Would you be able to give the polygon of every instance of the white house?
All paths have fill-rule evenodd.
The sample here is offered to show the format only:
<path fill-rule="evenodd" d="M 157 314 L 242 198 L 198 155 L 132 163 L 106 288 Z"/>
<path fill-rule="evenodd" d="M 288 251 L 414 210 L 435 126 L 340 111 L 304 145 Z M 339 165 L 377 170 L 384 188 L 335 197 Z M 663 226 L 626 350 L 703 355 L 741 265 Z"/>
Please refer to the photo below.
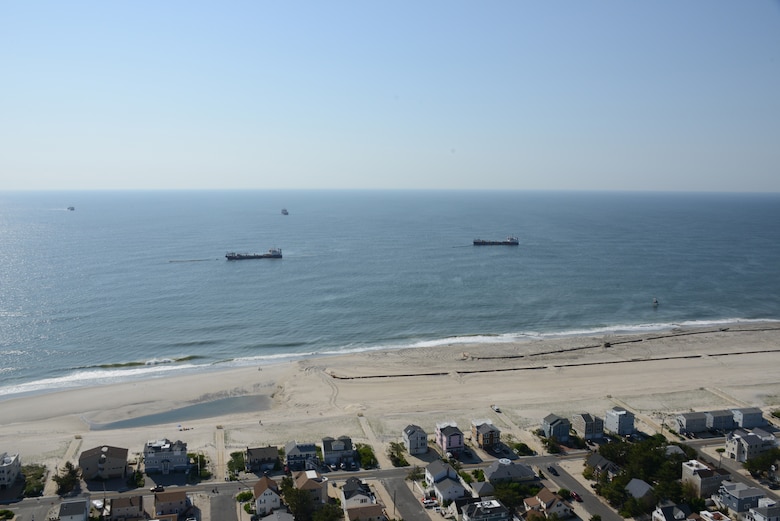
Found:
<path fill-rule="evenodd" d="M 275 510 L 279 509 L 281 505 L 281 497 L 277 483 L 272 479 L 267 476 L 263 476 L 254 486 L 253 490 L 254 494 L 256 512 L 261 515 L 266 515 Z"/>
<path fill-rule="evenodd" d="M 6 452 L 0 453 L 0 488 L 4 489 L 14 484 L 18 478 L 21 471 L 21 462 L 18 454 L 10 455 Z"/>
<path fill-rule="evenodd" d="M 144 458 L 145 472 L 148 474 L 157 473 L 168 474 L 171 472 L 186 472 L 189 468 L 189 459 L 187 455 L 187 444 L 181 441 L 172 442 L 167 439 L 148 441 L 144 448 Z"/>
<path fill-rule="evenodd" d="M 403 441 L 410 455 L 423 454 L 428 452 L 427 434 L 419 425 L 409 424 L 403 431 L 402 438 L 403 436 Z"/>

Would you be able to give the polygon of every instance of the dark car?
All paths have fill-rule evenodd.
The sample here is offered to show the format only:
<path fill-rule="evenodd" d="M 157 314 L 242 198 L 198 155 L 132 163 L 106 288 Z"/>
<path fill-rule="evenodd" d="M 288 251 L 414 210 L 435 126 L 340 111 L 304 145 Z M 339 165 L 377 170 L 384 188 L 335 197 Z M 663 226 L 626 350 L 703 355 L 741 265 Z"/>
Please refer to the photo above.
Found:
<path fill-rule="evenodd" d="M 557 476 L 559 475 L 558 471 L 551 465 L 552 466 L 548 466 L 547 469 L 552 475 Z"/>
<path fill-rule="evenodd" d="M 576 492 L 574 491 L 570 491 L 570 494 L 573 499 L 578 502 L 582 502 L 583 500 L 581 496 Z"/>

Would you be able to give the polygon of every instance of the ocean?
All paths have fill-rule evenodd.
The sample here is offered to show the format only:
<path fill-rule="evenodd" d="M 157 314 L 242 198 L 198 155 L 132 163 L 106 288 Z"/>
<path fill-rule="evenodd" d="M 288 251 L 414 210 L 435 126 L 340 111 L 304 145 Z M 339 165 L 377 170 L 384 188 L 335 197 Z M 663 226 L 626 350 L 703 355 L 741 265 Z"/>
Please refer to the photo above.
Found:
<path fill-rule="evenodd" d="M 310 356 L 370 350 L 481 342 L 498 343 L 563 335 L 664 330 L 679 326 L 780 319 L 780 194 L 473 191 L 88 191 L 82 192 L 0 192 L 0 399 L 31 393 L 237 366 L 260 365 Z M 282 248 L 284 259 L 226 261 L 225 251 L 264 251 L 274 247 Z M 520 246 L 472 246 L 473 238 L 501 240 L 510 235 L 519 236 Z"/>

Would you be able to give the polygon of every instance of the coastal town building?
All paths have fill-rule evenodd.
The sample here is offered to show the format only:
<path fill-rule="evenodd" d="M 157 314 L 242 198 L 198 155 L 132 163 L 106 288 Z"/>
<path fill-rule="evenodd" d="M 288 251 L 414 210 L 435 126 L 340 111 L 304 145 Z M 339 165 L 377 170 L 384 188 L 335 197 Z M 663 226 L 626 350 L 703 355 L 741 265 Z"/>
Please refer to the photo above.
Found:
<path fill-rule="evenodd" d="M 127 463 L 128 449 L 109 446 L 101 446 L 82 451 L 78 463 L 82 476 L 84 480 L 123 478 L 127 475 Z"/>
<path fill-rule="evenodd" d="M 355 452 L 351 438 L 348 436 L 341 436 L 337 439 L 330 437 L 326 437 L 322 439 L 322 448 L 323 460 L 325 464 L 333 467 L 348 468 L 354 468 L 355 464 Z"/>
<path fill-rule="evenodd" d="M 750 429 L 765 426 L 767 423 L 760 408 L 754 407 L 748 407 L 746 408 L 739 408 L 731 409 L 733 416 L 735 426 L 744 429 Z"/>
<path fill-rule="evenodd" d="M 724 454 L 729 458 L 740 462 L 744 462 L 761 454 L 777 446 L 777 439 L 773 434 L 758 428 L 756 428 L 751 432 L 741 429 L 729 433 L 726 437 Z"/>
<path fill-rule="evenodd" d="M 293 475 L 294 485 L 297 489 L 307 491 L 310 495 L 315 504 L 323 504 L 327 502 L 328 496 L 328 484 L 327 479 L 323 477 L 320 473 L 315 470 L 305 470 L 297 473 Z"/>
<path fill-rule="evenodd" d="M 632 478 L 625 487 L 627 494 L 645 505 L 650 506 L 655 503 L 655 499 L 652 486 L 643 480 L 636 478 Z"/>
<path fill-rule="evenodd" d="M 464 437 L 462 431 L 458 428 L 456 423 L 452 422 L 442 422 L 436 424 L 436 432 L 435 430 L 436 443 L 442 451 L 442 455 L 447 456 L 448 454 L 458 458 L 464 449 Z"/>
<path fill-rule="evenodd" d="M 143 453 L 145 470 L 147 474 L 159 473 L 164 474 L 168 474 L 172 472 L 186 472 L 189 468 L 189 459 L 187 453 L 187 444 L 179 440 L 172 442 L 166 438 L 161 440 L 151 441 L 146 443 Z"/>
<path fill-rule="evenodd" d="M 705 412 L 706 424 L 707 429 L 718 431 L 724 431 L 731 430 L 735 427 L 733 411 L 729 410 L 717 410 L 715 411 L 709 411 Z"/>
<path fill-rule="evenodd" d="M 604 429 L 608 432 L 621 436 L 625 436 L 633 434 L 635 429 L 634 423 L 635 421 L 634 414 L 622 407 L 616 406 L 607 410 L 605 414 L 604 425 Z"/>
<path fill-rule="evenodd" d="M 354 477 L 349 477 L 341 488 L 341 503 L 344 509 L 355 507 L 365 506 L 376 503 L 376 499 L 369 486 L 361 480 Z"/>
<path fill-rule="evenodd" d="M 603 439 L 604 429 L 604 421 L 600 418 L 588 413 L 573 414 L 571 423 L 572 427 L 577 435 L 583 439 L 588 440 Z"/>
<path fill-rule="evenodd" d="M 554 414 L 549 414 L 543 418 L 541 428 L 547 438 L 554 438 L 558 441 L 564 443 L 568 441 L 571 427 L 569 420 Z"/>
<path fill-rule="evenodd" d="M 726 470 L 719 468 L 713 469 L 697 460 L 690 460 L 682 463 L 682 471 L 681 482 L 690 484 L 695 490 L 698 497 L 708 498 L 719 490 L 721 483 L 729 478 L 730 474 Z"/>
<path fill-rule="evenodd" d="M 172 515 L 180 516 L 188 509 L 188 499 L 185 490 L 170 490 L 172 491 L 167 491 L 155 493 L 154 498 L 154 507 L 156 515 Z"/>
<path fill-rule="evenodd" d="M 465 493 L 465 488 L 461 483 L 456 470 L 448 464 L 440 460 L 435 460 L 425 467 L 425 480 L 429 488 L 438 499 L 442 502 L 462 497 Z"/>
<path fill-rule="evenodd" d="M 666 503 L 657 505 L 651 516 L 651 521 L 683 521 L 688 518 L 692 512 L 689 506 L 685 504 L 676 504 L 672 502 L 668 502 Z"/>
<path fill-rule="evenodd" d="M 681 434 L 691 433 L 693 434 L 707 431 L 707 420 L 705 412 L 692 412 L 688 413 L 679 414 L 674 418 L 677 426 L 677 431 Z"/>
<path fill-rule="evenodd" d="M 299 443 L 295 441 L 290 441 L 285 446 L 285 464 L 286 470 L 293 471 L 310 470 L 319 468 L 320 464 L 317 454 L 317 446 L 313 443 Z"/>
<path fill-rule="evenodd" d="M 254 500 L 256 513 L 260 515 L 266 515 L 275 510 L 281 508 L 281 496 L 277 482 L 267 476 L 264 476 L 254 484 L 253 490 Z"/>
<path fill-rule="evenodd" d="M 19 477 L 21 472 L 21 461 L 18 454 L 10 454 L 4 452 L 0 454 L 0 489 L 4 489 L 13 485 Z"/>
<path fill-rule="evenodd" d="M 748 512 L 744 517 L 746 521 L 780 521 L 780 504 L 773 502 L 764 505 L 762 500 L 757 507 L 750 508 Z"/>
<path fill-rule="evenodd" d="M 143 495 L 113 498 L 109 500 L 108 517 L 105 518 L 110 521 L 128 521 L 132 520 L 145 519 L 145 514 L 143 504 Z"/>
<path fill-rule="evenodd" d="M 603 473 L 606 473 L 609 480 L 613 479 L 620 471 L 620 467 L 616 464 L 600 455 L 596 452 L 593 452 L 586 460 L 586 466 L 593 470 L 594 477 L 598 479 Z"/>
<path fill-rule="evenodd" d="M 67 501 L 60 504 L 59 509 L 58 521 L 87 521 L 89 512 L 89 503 L 85 500 L 75 500 L 73 501 Z"/>
<path fill-rule="evenodd" d="M 510 460 L 504 459 L 494 460 L 484 471 L 485 480 L 494 485 L 500 482 L 528 482 L 537 480 L 538 476 L 530 466 L 520 463 L 515 463 Z"/>
<path fill-rule="evenodd" d="M 500 445 L 500 437 L 501 431 L 493 425 L 492 421 L 488 420 L 472 420 L 471 425 L 471 431 L 472 439 L 476 441 L 478 447 L 487 450 L 492 450 Z"/>
<path fill-rule="evenodd" d="M 524 505 L 527 512 L 534 511 L 539 513 L 545 517 L 549 518 L 554 515 L 559 519 L 567 518 L 573 515 L 573 511 L 571 505 L 565 501 L 557 494 L 546 488 L 542 488 L 535 496 L 524 499 Z"/>
<path fill-rule="evenodd" d="M 472 503 L 465 506 L 462 513 L 462 521 L 499 521 L 510 520 L 511 516 L 508 508 L 499 501 L 495 499 L 488 500 Z"/>
<path fill-rule="evenodd" d="M 428 452 L 428 447 L 427 434 L 419 425 L 411 424 L 404 428 L 402 435 L 403 442 L 410 455 L 424 454 Z"/>
<path fill-rule="evenodd" d="M 720 506 L 728 509 L 739 514 L 747 512 L 751 508 L 759 507 L 759 500 L 765 497 L 765 493 L 757 488 L 748 486 L 743 483 L 739 482 L 724 481 L 715 496 L 712 496 Z"/>
<path fill-rule="evenodd" d="M 279 465 L 279 453 L 277 447 L 268 445 L 267 447 L 251 448 L 247 447 L 245 451 L 245 468 L 247 472 L 262 472 L 275 470 Z"/>
<path fill-rule="evenodd" d="M 732 519 L 726 515 L 718 511 L 709 511 L 705 510 L 699 512 L 699 516 L 702 521 L 732 521 Z"/>
<path fill-rule="evenodd" d="M 349 508 L 345 510 L 345 521 L 387 521 L 388 519 L 385 509 L 382 505 L 376 504 L 372 505 L 367 505 Z"/>

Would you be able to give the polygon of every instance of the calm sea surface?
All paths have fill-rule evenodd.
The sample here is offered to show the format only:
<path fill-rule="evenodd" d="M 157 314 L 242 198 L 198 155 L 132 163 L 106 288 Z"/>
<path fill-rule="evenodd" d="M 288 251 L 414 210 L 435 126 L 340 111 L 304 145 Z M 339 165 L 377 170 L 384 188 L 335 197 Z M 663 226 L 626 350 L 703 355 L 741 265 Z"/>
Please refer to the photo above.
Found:
<path fill-rule="evenodd" d="M 525 192 L 227 191 L 215 192 L 0 192 L 0 396 L 231 366 L 254 365 L 315 354 L 468 342 L 503 342 L 561 334 L 662 329 L 678 325 L 780 318 L 780 195 Z M 225 261 L 225 251 L 264 251 L 272 247 L 283 248 L 282 260 Z M 473 247 L 473 238 L 502 239 L 509 235 L 519 235 L 520 247 Z"/>

